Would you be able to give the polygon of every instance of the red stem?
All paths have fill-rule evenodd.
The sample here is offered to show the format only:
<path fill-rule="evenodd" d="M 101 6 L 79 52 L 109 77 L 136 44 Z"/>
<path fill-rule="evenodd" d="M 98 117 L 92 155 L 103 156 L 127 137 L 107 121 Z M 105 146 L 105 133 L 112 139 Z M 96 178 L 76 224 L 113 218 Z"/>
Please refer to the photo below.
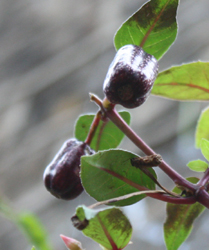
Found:
<path fill-rule="evenodd" d="M 97 128 L 101 119 L 102 115 L 101 116 L 101 111 L 98 111 L 96 115 L 95 116 L 90 128 L 89 133 L 85 141 L 86 144 L 90 145 L 93 138 L 95 134 Z"/>
<path fill-rule="evenodd" d="M 209 195 L 207 191 L 206 191 L 204 187 L 202 187 L 198 189 L 195 195 L 196 195 L 196 201 L 197 201 L 201 204 L 205 206 L 207 208 L 209 208 Z"/>
<path fill-rule="evenodd" d="M 205 172 L 203 177 L 202 178 L 197 184 L 199 186 L 205 186 L 209 181 L 209 167 Z"/>
<path fill-rule="evenodd" d="M 130 128 L 120 116 L 117 112 L 117 111 L 113 109 L 111 110 L 107 110 L 106 112 L 106 116 L 127 136 L 135 145 L 147 155 L 157 154 Z M 164 161 L 162 161 L 162 162 L 159 166 L 161 170 L 165 172 L 174 182 L 177 185 L 185 187 L 191 190 L 191 191 L 195 191 L 196 190 L 196 186 L 185 179 L 178 173 L 173 169 Z"/>
<path fill-rule="evenodd" d="M 205 173 L 202 179 L 196 185 L 188 181 L 172 168 L 164 161 L 158 167 L 169 176 L 173 180 L 176 185 L 189 189 L 195 195 L 190 197 L 174 197 L 158 193 L 154 194 L 146 194 L 149 196 L 156 199 L 172 203 L 179 204 L 192 204 L 197 201 L 203 205 L 207 208 L 209 208 L 209 194 L 206 192 L 209 188 L 208 180 L 209 182 L 209 168 Z M 147 155 L 156 154 L 127 124 L 121 117 L 118 113 L 114 108 L 114 105 L 109 102 L 106 98 L 102 102 L 96 95 L 91 95 L 91 100 L 95 102 L 101 109 L 105 116 L 111 120 L 134 144 Z"/>
<path fill-rule="evenodd" d="M 190 197 L 176 197 L 170 196 L 166 194 L 158 193 L 155 193 L 151 194 L 145 194 L 148 196 L 152 198 L 160 200 L 166 202 L 176 204 L 194 204 L 196 202 L 196 198 L 192 196 Z"/>
<path fill-rule="evenodd" d="M 208 184 L 207 183 L 205 187 L 206 191 L 209 191 L 209 183 Z"/>

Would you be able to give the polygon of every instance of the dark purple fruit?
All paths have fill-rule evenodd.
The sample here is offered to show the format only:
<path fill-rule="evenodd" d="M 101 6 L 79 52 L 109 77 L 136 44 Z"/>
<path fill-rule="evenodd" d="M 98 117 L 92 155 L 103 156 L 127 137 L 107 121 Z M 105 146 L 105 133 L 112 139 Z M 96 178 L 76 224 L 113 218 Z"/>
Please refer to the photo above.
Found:
<path fill-rule="evenodd" d="M 81 156 L 86 155 L 90 155 L 94 153 L 94 152 L 87 144 L 76 139 L 68 139 L 63 145 L 55 157 L 52 161 L 46 168 L 43 177 L 46 188 L 53 195 L 59 198 L 67 200 L 73 199 L 80 195 L 83 190 L 79 174 L 80 170 L 80 160 Z"/>
<path fill-rule="evenodd" d="M 117 52 L 115 57 L 109 67 L 103 86 L 103 90 L 107 98 L 111 103 L 115 104 L 119 104 L 127 108 L 134 108 L 140 106 L 146 100 L 150 93 L 158 72 L 158 61 L 151 55 L 145 52 L 141 47 L 134 45 L 126 45 L 121 48 Z"/>

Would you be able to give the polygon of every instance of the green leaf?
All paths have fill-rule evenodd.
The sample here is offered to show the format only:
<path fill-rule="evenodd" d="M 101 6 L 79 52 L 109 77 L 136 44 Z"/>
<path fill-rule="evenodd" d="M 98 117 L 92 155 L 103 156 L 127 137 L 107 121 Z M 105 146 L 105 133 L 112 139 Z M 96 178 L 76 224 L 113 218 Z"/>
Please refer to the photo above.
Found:
<path fill-rule="evenodd" d="M 155 82 L 151 93 L 155 95 L 178 100 L 209 100 L 209 62 L 195 62 L 193 63 L 186 64 L 179 66 L 173 67 L 158 74 L 157 78 Z"/>
<path fill-rule="evenodd" d="M 38 250 L 50 250 L 52 249 L 49 243 L 48 242 L 47 234 L 43 226 L 36 216 L 30 213 L 19 213 L 17 217 L 17 222 L 18 226 L 22 229 L 23 232 L 31 242 L 31 243 L 35 245 Z"/>
<path fill-rule="evenodd" d="M 173 204 L 167 203 L 167 218 L 165 223 L 164 224 L 164 235 L 165 241 L 167 248 L 167 250 L 177 250 L 181 244 L 185 241 L 191 232 L 193 223 L 196 218 L 204 211 L 205 207 L 201 204 L 197 203 L 191 205 L 187 205 Z M 198 181 L 198 179 L 193 177 L 194 178 L 189 178 L 187 179 L 193 183 Z M 177 192 L 177 188 L 176 187 L 173 191 Z"/>
<path fill-rule="evenodd" d="M 84 206 L 79 206 L 76 211 L 76 214 L 79 220 L 83 221 L 86 218 L 89 222 L 88 226 L 84 229 L 82 231 L 84 234 L 100 244 L 106 249 L 111 250 L 123 249 L 129 242 L 131 238 L 132 232 L 132 228 L 130 223 L 126 216 L 119 209 L 115 208 L 111 208 L 100 210 L 93 210 L 88 208 Z"/>
<path fill-rule="evenodd" d="M 205 172 L 208 167 L 208 163 L 207 163 L 204 161 L 198 159 L 198 160 L 191 161 L 186 165 L 192 170 L 198 172 Z"/>
<path fill-rule="evenodd" d="M 209 140 L 209 107 L 207 107 L 207 108 L 203 110 L 198 121 L 196 130 L 195 139 L 195 143 L 197 148 L 200 148 L 201 142 L 202 139 L 204 138 Z"/>
<path fill-rule="evenodd" d="M 121 142 L 124 136 L 124 134 L 121 130 L 116 127 L 113 122 L 109 121 L 105 123 L 101 120 L 100 122 L 93 139 L 90 146 L 96 151 L 101 150 L 105 150 L 111 148 L 116 148 Z M 84 115 L 80 116 L 76 123 L 75 130 L 75 137 L 79 140 L 84 142 L 88 134 L 90 127 L 95 115 L 91 114 L 87 115 Z M 126 111 L 125 111 L 118 112 L 124 120 L 125 120 L 127 124 L 130 124 L 130 113 Z"/>
<path fill-rule="evenodd" d="M 30 249 L 32 250 L 36 250 L 34 246 Z"/>
<path fill-rule="evenodd" d="M 163 55 L 169 48 L 175 40 L 177 32 L 176 14 L 179 0 L 151 0 L 144 5 L 126 21 L 122 25 L 117 32 L 114 39 L 115 46 L 117 50 L 123 46 L 128 44 L 132 44 L 140 46 L 148 53 L 155 56 L 156 59 L 160 59 Z"/>
<path fill-rule="evenodd" d="M 131 165 L 130 160 L 131 159 L 138 156 L 126 151 L 118 149 L 103 151 L 90 156 L 83 156 L 81 159 L 81 175 L 82 183 L 86 191 L 93 197 L 98 201 L 102 201 L 121 196 L 142 190 L 141 187 L 145 187 L 149 189 L 155 189 L 155 183 L 146 175 L 141 171 Z M 120 201 L 113 203 L 118 206 L 123 206 L 132 204 L 137 202 L 145 197 L 144 193 L 143 195 L 136 196 Z M 156 177 L 154 170 L 150 168 L 150 172 Z"/>
<path fill-rule="evenodd" d="M 201 151 L 203 155 L 208 162 L 209 160 L 209 141 L 205 139 L 202 139 L 201 142 L 201 146 L 200 144 Z"/>

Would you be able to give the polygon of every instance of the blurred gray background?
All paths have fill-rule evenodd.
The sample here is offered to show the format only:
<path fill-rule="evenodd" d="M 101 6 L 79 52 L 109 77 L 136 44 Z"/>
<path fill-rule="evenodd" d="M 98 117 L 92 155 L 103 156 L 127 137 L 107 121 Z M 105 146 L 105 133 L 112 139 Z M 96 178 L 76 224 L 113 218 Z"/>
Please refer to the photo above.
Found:
<path fill-rule="evenodd" d="M 73 136 L 74 122 L 80 114 L 87 112 L 96 112 L 97 108 L 94 104 L 89 102 L 89 92 L 93 92 L 103 98 L 102 84 L 109 65 L 114 56 L 113 35 L 120 25 L 145 2 L 141 0 L 95 0 L 79 0 L 75 1 L 67 0 L 45 0 L 41 1 L 15 0 L 0 0 L 0 7 L 0 185 L 0 194 L 9 200 L 16 212 L 26 210 L 31 211 L 38 215 L 48 231 L 55 250 L 64 250 L 65 248 L 58 234 L 63 234 L 77 239 L 83 242 L 84 249 L 99 249 L 98 245 L 86 238 L 72 227 L 70 219 L 77 205 L 82 204 L 90 205 L 95 202 L 85 192 L 76 200 L 67 202 L 59 200 L 53 197 L 45 190 L 42 179 L 43 171 L 65 140 Z M 176 102 L 151 96 L 144 105 L 132 111 L 132 126 L 141 137 L 160 154 L 178 171 L 186 177 L 195 174 L 187 170 L 186 163 L 190 160 L 202 157 L 199 151 L 194 148 L 194 137 L 196 121 L 202 109 L 207 106 L 207 103 L 191 102 Z M 208 33 L 209 21 L 209 0 L 182 0 L 178 12 L 179 33 L 175 43 L 160 62 L 160 70 L 185 62 L 201 60 L 209 61 L 209 37 Z M 123 209 L 132 222 L 134 230 L 132 244 L 126 249 L 157 250 L 165 249 L 163 238 L 163 223 L 165 219 L 165 203 L 148 198 L 139 203 Z M 18 230 L 15 225 L 3 217 L 0 217 L 0 250 L 29 250 L 31 246 Z M 209 216 L 207 210 L 196 222 L 194 230 L 186 242 L 179 248 L 183 250 L 208 249 L 208 230 Z M 126 139 L 120 147 L 140 154 L 135 146 Z M 159 178 L 167 188 L 172 188 L 173 184 L 165 175 L 158 171 Z"/>

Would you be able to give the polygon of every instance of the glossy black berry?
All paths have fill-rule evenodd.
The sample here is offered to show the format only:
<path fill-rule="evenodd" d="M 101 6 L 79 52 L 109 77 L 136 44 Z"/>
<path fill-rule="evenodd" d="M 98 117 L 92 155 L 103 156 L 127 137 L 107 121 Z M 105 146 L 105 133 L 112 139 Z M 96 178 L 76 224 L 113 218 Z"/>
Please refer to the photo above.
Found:
<path fill-rule="evenodd" d="M 109 67 L 103 86 L 103 90 L 107 98 L 110 102 L 115 104 L 119 104 L 127 108 L 134 108 L 139 106 L 145 102 L 150 93 L 158 72 L 158 61 L 151 55 L 145 52 L 141 47 L 134 45 L 126 45 L 121 48 L 117 52 L 115 57 Z"/>
<path fill-rule="evenodd" d="M 79 141 L 75 139 L 68 139 L 63 145 L 55 157 L 52 161 L 46 168 L 43 177 L 46 188 L 53 195 L 59 198 L 67 200 L 73 199 L 80 195 L 83 190 L 79 174 L 80 170 L 80 160 L 81 156 L 93 154 L 94 152 L 86 143 Z"/>

